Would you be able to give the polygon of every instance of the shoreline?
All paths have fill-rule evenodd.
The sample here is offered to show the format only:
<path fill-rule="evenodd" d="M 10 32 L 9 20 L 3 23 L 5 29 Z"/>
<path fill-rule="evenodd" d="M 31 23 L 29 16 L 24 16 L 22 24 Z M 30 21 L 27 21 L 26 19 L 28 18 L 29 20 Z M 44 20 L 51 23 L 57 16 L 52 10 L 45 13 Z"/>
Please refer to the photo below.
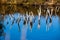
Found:
<path fill-rule="evenodd" d="M 4 5 L 0 5 L 0 14 L 4 14 L 2 15 L 8 14 L 12 14 L 17 12 L 20 13 L 24 14 L 27 10 L 28 12 L 32 11 L 34 15 L 38 15 L 37 10 L 39 9 L 39 5 L 31 5 L 27 6 L 25 5 L 21 5 L 17 4 L 19 5 L 13 4 L 15 5 L 9 5 L 11 4 L 7 5 L 3 4 Z M 54 9 L 57 7 L 59 8 L 59 11 L 56 13 L 60 15 L 60 5 L 40 5 L 42 10 L 42 14 L 45 15 L 45 12 L 43 11 L 46 11 L 46 8 L 50 8 L 51 9 L 52 8 L 54 12 L 58 10 Z"/>

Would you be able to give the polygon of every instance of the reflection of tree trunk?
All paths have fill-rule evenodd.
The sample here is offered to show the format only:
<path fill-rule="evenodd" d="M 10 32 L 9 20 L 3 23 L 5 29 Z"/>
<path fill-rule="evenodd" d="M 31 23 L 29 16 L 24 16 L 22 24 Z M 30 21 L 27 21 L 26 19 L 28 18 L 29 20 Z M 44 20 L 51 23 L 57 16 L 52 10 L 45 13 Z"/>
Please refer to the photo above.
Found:
<path fill-rule="evenodd" d="M 6 33 L 5 38 L 5 40 L 10 40 L 10 33 Z"/>
<path fill-rule="evenodd" d="M 52 23 L 52 15 L 53 9 L 49 10 L 51 9 L 47 9 L 46 18 L 46 31 L 48 31 Z M 48 21 L 49 18 L 49 23 Z"/>
<path fill-rule="evenodd" d="M 27 27 L 23 26 L 21 32 L 21 40 L 27 40 L 26 36 L 27 37 L 27 36 L 26 33 L 27 35 L 27 31 L 28 27 L 26 26 Z"/>

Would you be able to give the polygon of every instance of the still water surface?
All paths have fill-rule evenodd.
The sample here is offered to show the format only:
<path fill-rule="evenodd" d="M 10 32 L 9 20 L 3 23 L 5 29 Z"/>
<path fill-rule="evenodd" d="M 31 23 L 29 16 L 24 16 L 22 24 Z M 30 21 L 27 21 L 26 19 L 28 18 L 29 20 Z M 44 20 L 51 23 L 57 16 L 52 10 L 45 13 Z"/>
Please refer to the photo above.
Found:
<path fill-rule="evenodd" d="M 10 21 L 10 16 L 8 15 L 5 16 L 6 19 L 4 19 L 4 23 L 3 23 L 5 27 L 4 31 L 5 35 L 0 36 L 0 40 L 60 40 L 60 18 L 57 16 L 52 16 L 52 21 L 50 26 L 48 25 L 49 23 L 48 21 L 48 24 L 46 24 L 46 18 L 43 16 L 41 16 L 40 23 L 40 27 L 38 27 L 38 16 L 35 16 L 35 22 L 33 22 L 32 30 L 30 27 L 29 21 L 27 25 L 25 25 L 23 24 L 24 20 L 21 16 L 21 20 L 19 23 L 20 26 L 18 27 L 18 23 L 17 25 L 16 21 L 18 17 L 18 12 L 17 14 L 14 14 L 15 19 L 11 19 Z M 14 24 L 12 25 L 11 26 L 12 23 L 14 20 Z M 46 27 L 49 27 L 49 29 L 48 31 Z M 20 14 L 19 15 L 22 16 Z M 49 19 L 47 20 L 49 21 Z M 19 28 L 20 27 L 20 30 Z M 1 33 L 0 32 L 0 34 L 1 34 Z M 12 21 L 12 20 L 13 20 L 13 21 Z"/>

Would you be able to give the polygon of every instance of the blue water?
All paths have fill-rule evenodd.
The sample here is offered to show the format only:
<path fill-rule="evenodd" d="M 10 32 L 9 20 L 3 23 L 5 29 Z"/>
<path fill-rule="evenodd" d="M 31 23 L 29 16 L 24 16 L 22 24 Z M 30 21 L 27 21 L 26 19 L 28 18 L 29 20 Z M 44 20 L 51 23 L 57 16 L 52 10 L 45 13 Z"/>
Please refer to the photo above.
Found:
<path fill-rule="evenodd" d="M 18 27 L 17 23 L 14 22 L 14 23 L 10 29 L 11 23 L 12 22 L 9 18 L 9 16 L 5 16 L 8 18 L 4 20 L 4 25 L 6 28 L 5 30 L 4 28 L 5 36 L 1 37 L 0 38 L 2 40 L 60 40 L 60 21 L 58 16 L 52 16 L 52 23 L 48 31 L 46 29 L 46 21 L 45 17 L 41 16 L 40 24 L 40 28 L 36 27 L 38 26 L 38 18 L 37 20 L 38 17 L 36 15 L 36 20 L 34 24 L 33 25 L 32 30 L 30 30 L 30 26 L 28 22 L 27 26 L 23 25 L 23 18 L 21 18 L 20 25 L 20 31 L 18 31 Z M 16 20 L 17 17 L 17 14 L 14 14 Z M 9 24 L 7 25 L 6 23 L 8 20 Z"/>

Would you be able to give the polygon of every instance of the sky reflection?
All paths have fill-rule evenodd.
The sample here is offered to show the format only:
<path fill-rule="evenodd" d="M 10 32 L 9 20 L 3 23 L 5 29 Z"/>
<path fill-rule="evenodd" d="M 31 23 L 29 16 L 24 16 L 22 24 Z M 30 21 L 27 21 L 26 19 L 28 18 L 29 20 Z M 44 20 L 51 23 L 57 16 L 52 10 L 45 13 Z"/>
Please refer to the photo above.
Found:
<path fill-rule="evenodd" d="M 35 23 L 33 19 L 32 22 L 33 20 L 32 31 L 30 28 L 30 22 L 29 24 L 30 20 L 27 24 L 27 25 L 22 24 L 24 23 L 23 15 L 22 17 L 21 14 L 15 14 L 13 15 L 15 19 L 16 20 L 11 19 L 13 20 L 9 19 L 11 18 L 7 15 L 6 14 L 4 21 L 4 25 L 6 29 L 4 29 L 4 31 L 6 35 L 5 34 L 4 38 L 0 38 L 0 39 L 4 40 L 2 39 L 7 40 L 60 40 L 60 30 L 59 17 L 58 16 L 54 16 L 50 17 L 52 18 L 51 26 L 50 24 L 49 29 L 50 30 L 46 31 L 46 26 L 49 27 L 47 26 L 49 22 L 49 18 L 48 20 L 48 23 L 46 24 L 46 18 L 43 16 L 42 15 L 39 22 L 38 21 L 38 16 L 33 17 L 35 18 Z M 19 27 L 18 28 L 18 23 L 16 23 L 16 21 L 18 17 L 18 15 L 20 15 L 19 18 L 21 19 L 19 23 Z M 38 27 L 38 24 L 40 21 L 40 27 Z M 15 22 L 12 24 L 14 25 L 11 25 L 12 22 L 12 20 Z M 10 29 L 10 26 L 12 26 L 12 27 Z M 19 29 L 20 26 L 20 31 Z M 8 25 L 7 23 L 8 21 Z M 1 37 L 1 36 L 0 35 L 0 37 Z"/>

